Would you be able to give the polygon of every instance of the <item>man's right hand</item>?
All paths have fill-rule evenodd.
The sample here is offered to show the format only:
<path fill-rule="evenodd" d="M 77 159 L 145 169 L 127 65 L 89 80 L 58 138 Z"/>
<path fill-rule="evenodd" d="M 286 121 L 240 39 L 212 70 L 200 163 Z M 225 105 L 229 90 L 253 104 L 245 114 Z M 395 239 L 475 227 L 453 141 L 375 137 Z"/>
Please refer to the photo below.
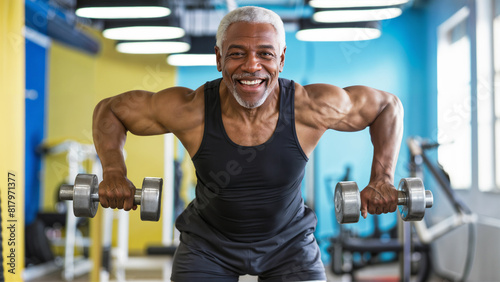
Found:
<path fill-rule="evenodd" d="M 134 197 L 136 189 L 134 185 L 126 176 L 121 173 L 117 172 L 108 172 L 103 175 L 103 181 L 99 184 L 99 188 L 98 192 L 99 196 L 99 200 L 101 204 L 104 208 L 121 209 L 128 211 L 132 209 L 136 210 L 138 205 L 134 205 Z"/>

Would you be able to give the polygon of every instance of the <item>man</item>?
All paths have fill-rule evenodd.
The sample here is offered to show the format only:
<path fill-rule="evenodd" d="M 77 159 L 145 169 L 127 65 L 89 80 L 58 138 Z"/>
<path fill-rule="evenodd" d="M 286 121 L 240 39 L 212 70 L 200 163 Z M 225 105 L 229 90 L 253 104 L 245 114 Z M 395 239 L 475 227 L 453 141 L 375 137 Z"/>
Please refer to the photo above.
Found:
<path fill-rule="evenodd" d="M 302 85 L 278 77 L 284 66 L 286 48 L 283 24 L 278 15 L 266 9 L 254 7 L 243 7 L 233 11 L 224 17 L 219 27 L 216 47 L 217 67 L 223 78 L 209 82 L 195 90 L 175 87 L 152 93 L 144 91 L 132 91 L 101 101 L 95 109 L 93 127 L 95 145 L 103 166 L 103 180 L 98 189 L 101 206 L 128 210 L 137 208 L 133 205 L 134 185 L 127 179 L 126 169 L 122 153 L 127 131 L 139 135 L 174 133 L 187 150 L 195 166 L 198 180 L 195 199 L 176 220 L 176 227 L 181 232 L 180 243 L 174 256 L 172 281 L 237 281 L 241 274 L 259 275 L 259 281 L 326 281 L 325 273 L 318 246 L 313 235 L 316 224 L 316 215 L 302 202 L 300 186 L 308 158 L 325 130 L 356 131 L 369 127 L 374 150 L 370 183 L 361 193 L 362 215 L 395 212 L 397 205 L 397 192 L 394 186 L 394 172 L 402 136 L 403 109 L 398 98 L 391 94 L 363 86 L 342 88 L 325 84 Z"/>

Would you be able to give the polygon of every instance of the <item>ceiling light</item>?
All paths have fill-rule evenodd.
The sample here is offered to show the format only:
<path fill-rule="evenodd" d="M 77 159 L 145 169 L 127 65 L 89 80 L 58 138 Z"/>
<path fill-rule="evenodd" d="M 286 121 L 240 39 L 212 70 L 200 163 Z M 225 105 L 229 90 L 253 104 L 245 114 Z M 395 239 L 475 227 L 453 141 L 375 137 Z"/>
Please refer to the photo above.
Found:
<path fill-rule="evenodd" d="M 118 40 L 149 40 L 170 39 L 177 38 L 181 37 L 185 35 L 185 31 L 181 27 L 163 26 L 131 26 L 129 27 L 123 27 L 107 29 L 103 31 L 103 36 L 109 39 Z"/>
<path fill-rule="evenodd" d="M 216 66 L 216 54 L 173 54 L 168 56 L 167 61 L 169 65 L 176 66 Z"/>
<path fill-rule="evenodd" d="M 179 38 L 185 35 L 184 29 L 180 28 L 178 24 L 174 18 L 162 18 L 158 19 L 142 19 L 120 20 L 107 20 L 104 25 L 103 36 L 109 39 L 118 40 L 161 40 Z"/>
<path fill-rule="evenodd" d="M 77 16 L 86 18 L 103 19 L 111 19 L 134 18 L 149 18 L 164 17 L 170 15 L 171 11 L 165 7 L 100 7 L 102 8 L 94 7 L 88 8 L 81 8 L 75 11 Z"/>
<path fill-rule="evenodd" d="M 408 0 L 311 0 L 309 3 L 310 6 L 316 8 L 345 8 L 366 7 L 379 7 L 388 6 L 401 5 L 410 1 Z"/>
<path fill-rule="evenodd" d="M 164 17 L 170 15 L 171 12 L 167 5 L 166 1 L 158 0 L 124 1 L 117 2 L 119 1 L 85 0 L 78 0 L 77 2 L 75 14 L 80 17 L 102 19 L 112 19 L 135 18 L 151 18 Z"/>
<path fill-rule="evenodd" d="M 187 52 L 183 54 L 172 54 L 168 56 L 167 61 L 170 65 L 177 66 L 216 66 L 216 59 L 215 52 L 214 48 L 216 44 L 215 40 L 215 36 L 191 36 L 190 40 L 192 48 Z"/>
<path fill-rule="evenodd" d="M 317 22 L 326 23 L 355 22 L 370 21 L 376 21 L 389 19 L 397 17 L 402 14 L 402 10 L 399 8 L 383 8 L 381 9 L 373 9 L 351 10 L 333 10 L 319 11 L 313 14 L 313 20 Z"/>
<path fill-rule="evenodd" d="M 121 42 L 117 43 L 116 50 L 122 53 L 135 54 L 163 54 L 180 53 L 188 51 L 190 48 L 190 44 L 186 42 L 177 40 L 175 41 L 145 41 L 125 42 Z"/>
<path fill-rule="evenodd" d="M 381 34 L 380 30 L 371 28 L 354 28 L 345 27 L 341 28 L 322 28 L 301 30 L 297 32 L 296 37 L 298 40 L 305 41 L 358 41 L 369 40 L 378 38 Z"/>
<path fill-rule="evenodd" d="M 361 41 L 375 39 L 381 36 L 380 25 L 376 22 L 356 22 L 354 23 L 340 23 L 324 25 L 312 24 L 305 26 L 296 33 L 296 39 L 303 41 Z"/>

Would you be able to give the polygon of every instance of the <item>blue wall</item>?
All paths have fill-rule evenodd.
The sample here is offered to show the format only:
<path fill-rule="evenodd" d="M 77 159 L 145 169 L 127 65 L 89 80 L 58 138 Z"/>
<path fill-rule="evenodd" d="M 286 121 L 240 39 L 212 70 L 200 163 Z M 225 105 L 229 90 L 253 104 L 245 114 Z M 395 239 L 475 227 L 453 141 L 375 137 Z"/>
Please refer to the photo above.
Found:
<path fill-rule="evenodd" d="M 427 52 L 426 39 L 425 16 L 423 10 L 409 9 L 404 12 L 402 16 L 382 23 L 382 36 L 375 40 L 360 42 L 303 42 L 296 40 L 293 33 L 287 34 L 287 47 L 284 71 L 280 77 L 292 79 L 301 84 L 318 83 L 328 83 L 343 87 L 354 85 L 366 85 L 393 93 L 401 99 L 405 109 L 405 137 L 418 134 L 426 134 L 425 129 L 428 123 L 426 62 Z M 329 243 L 328 238 L 335 235 L 338 230 L 335 219 L 332 192 L 335 184 L 345 173 L 346 166 L 351 166 L 351 180 L 357 181 L 361 190 L 369 182 L 372 154 L 372 147 L 367 129 L 356 133 L 345 133 L 329 131 L 322 138 L 314 153 L 315 171 L 315 186 L 316 199 L 315 204 L 318 221 L 316 235 L 321 246 L 325 251 Z M 179 67 L 178 72 L 177 85 L 196 88 L 205 81 L 221 77 L 214 67 Z M 403 144 L 397 168 L 396 179 L 408 176 L 407 164 L 408 156 L 406 145 Z M 374 228 L 370 218 L 351 226 L 363 235 L 368 235 Z M 396 214 L 381 216 L 381 228 L 385 230 L 395 225 Z M 322 256 L 325 262 L 329 261 L 329 255 L 324 251 Z"/>
<path fill-rule="evenodd" d="M 42 143 L 45 136 L 45 125 L 46 81 L 47 83 L 46 75 L 47 61 L 46 59 L 47 49 L 27 39 L 25 44 L 26 52 L 26 110 L 25 127 L 26 133 L 25 146 L 26 148 L 25 159 L 25 223 L 28 225 L 33 222 L 37 215 L 39 210 L 40 186 L 41 155 L 37 154 L 37 147 Z"/>

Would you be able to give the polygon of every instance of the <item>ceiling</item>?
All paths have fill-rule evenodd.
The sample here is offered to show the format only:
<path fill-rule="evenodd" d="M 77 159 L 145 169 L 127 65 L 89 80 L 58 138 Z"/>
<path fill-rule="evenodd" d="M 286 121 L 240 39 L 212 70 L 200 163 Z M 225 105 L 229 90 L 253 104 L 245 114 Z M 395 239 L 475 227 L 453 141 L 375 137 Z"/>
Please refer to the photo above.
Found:
<path fill-rule="evenodd" d="M 314 10 L 307 4 L 309 0 L 168 0 L 170 8 L 174 11 L 172 12 L 180 17 L 181 26 L 185 29 L 188 35 L 210 35 L 215 34 L 219 21 L 228 11 L 240 6 L 246 6 L 251 5 L 264 7 L 272 10 L 279 14 L 285 23 L 285 27 L 290 30 L 295 28 L 294 24 L 301 18 L 310 18 Z M 74 14 L 77 0 L 41 0 L 60 8 L 67 13 Z M 93 20 L 78 18 L 77 20 L 82 23 L 92 25 L 97 28 L 102 28 L 102 20 Z M 418 5 L 427 0 L 410 0 L 405 8 Z M 121 1 L 122 4 L 125 0 Z"/>
<path fill-rule="evenodd" d="M 298 23 L 301 18 L 310 18 L 314 11 L 308 4 L 309 0 L 167 0 L 173 15 L 177 15 L 180 21 L 180 25 L 186 32 L 187 36 L 214 36 L 220 21 L 227 12 L 240 6 L 254 5 L 270 9 L 277 13 L 285 23 L 285 29 L 289 31 L 298 31 Z M 98 42 L 80 30 L 78 26 L 83 24 L 101 30 L 102 30 L 106 21 L 76 17 L 75 13 L 77 0 L 25 0 L 26 6 L 26 26 L 47 35 L 52 38 L 73 46 L 89 53 L 96 54 L 100 48 Z M 410 0 L 402 9 L 424 5 L 427 0 Z M 42 21 L 38 20 L 44 17 L 47 19 Z M 121 4 L 127 0 L 120 0 Z"/>

